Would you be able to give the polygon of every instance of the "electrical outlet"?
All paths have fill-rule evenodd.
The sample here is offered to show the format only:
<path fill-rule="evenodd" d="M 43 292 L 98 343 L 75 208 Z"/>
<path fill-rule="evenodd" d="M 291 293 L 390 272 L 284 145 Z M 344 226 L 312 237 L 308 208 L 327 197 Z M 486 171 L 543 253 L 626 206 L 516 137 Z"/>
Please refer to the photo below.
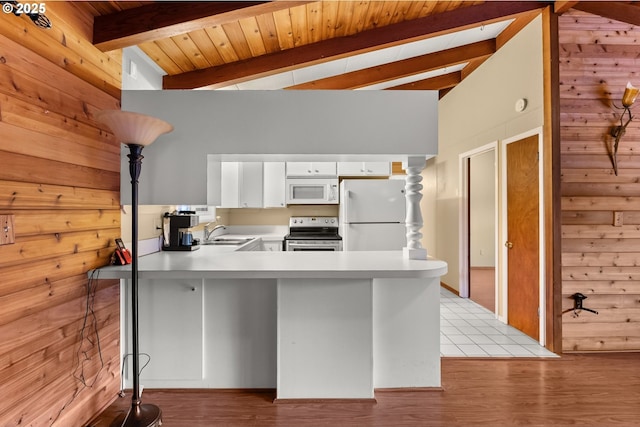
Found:
<path fill-rule="evenodd" d="M 0 245 L 12 244 L 15 243 L 14 216 L 15 215 L 0 215 Z"/>

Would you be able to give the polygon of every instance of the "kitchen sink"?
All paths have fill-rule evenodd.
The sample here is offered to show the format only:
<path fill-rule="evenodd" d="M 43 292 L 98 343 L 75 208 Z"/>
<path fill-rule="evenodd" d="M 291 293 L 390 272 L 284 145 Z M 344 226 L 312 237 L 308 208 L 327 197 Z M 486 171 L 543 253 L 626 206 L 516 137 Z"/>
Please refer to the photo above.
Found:
<path fill-rule="evenodd" d="M 240 245 L 248 242 L 254 239 L 252 236 L 248 238 L 216 238 L 206 241 L 205 241 L 200 244 L 207 245 Z"/>

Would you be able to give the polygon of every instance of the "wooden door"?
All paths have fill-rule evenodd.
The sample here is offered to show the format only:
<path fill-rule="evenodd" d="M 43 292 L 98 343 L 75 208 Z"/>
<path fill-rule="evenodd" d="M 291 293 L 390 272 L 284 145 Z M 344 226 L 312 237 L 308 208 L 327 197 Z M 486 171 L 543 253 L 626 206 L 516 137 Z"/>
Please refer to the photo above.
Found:
<path fill-rule="evenodd" d="M 507 145 L 507 224 L 508 228 L 506 245 L 508 249 L 508 324 L 539 340 L 539 175 L 538 136 L 534 135 Z"/>

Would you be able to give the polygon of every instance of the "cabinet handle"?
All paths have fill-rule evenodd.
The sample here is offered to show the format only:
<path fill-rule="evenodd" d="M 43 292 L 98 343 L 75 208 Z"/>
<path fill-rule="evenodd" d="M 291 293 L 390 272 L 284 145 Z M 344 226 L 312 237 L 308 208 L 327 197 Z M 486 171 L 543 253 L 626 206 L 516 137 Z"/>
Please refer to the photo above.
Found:
<path fill-rule="evenodd" d="M 505 247 L 509 248 L 507 249 L 512 249 L 513 247 L 513 243 L 509 241 L 506 241 L 505 243 Z"/>
<path fill-rule="evenodd" d="M 193 293 L 194 292 L 197 290 L 196 287 L 190 287 L 190 289 Z"/>

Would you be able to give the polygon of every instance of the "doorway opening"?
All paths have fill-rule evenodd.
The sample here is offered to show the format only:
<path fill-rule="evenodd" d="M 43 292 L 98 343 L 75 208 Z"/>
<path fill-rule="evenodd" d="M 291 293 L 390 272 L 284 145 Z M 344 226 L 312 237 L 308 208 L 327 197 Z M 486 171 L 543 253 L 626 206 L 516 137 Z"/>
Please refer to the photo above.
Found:
<path fill-rule="evenodd" d="M 538 128 L 504 140 L 494 142 L 459 155 L 460 210 L 459 215 L 459 296 L 475 300 L 478 290 L 474 291 L 475 276 L 486 272 L 481 268 L 491 266 L 477 260 L 480 255 L 480 247 L 489 242 L 493 243 L 494 268 L 493 277 L 489 276 L 484 282 L 493 283 L 494 303 L 493 311 L 497 319 L 522 331 L 544 346 L 546 341 L 545 326 L 546 313 L 545 242 L 543 158 L 543 140 L 542 128 Z M 481 183 L 492 185 L 495 192 L 479 202 L 474 202 L 474 196 Z M 493 199 L 494 216 L 481 216 L 477 203 L 487 202 L 486 198 Z M 493 160 L 494 171 L 480 173 L 481 177 L 474 175 L 482 168 L 481 159 L 484 154 Z M 478 219 L 483 229 L 474 232 L 472 222 Z M 474 238 L 483 234 L 480 242 L 474 242 Z M 482 248 L 482 256 L 487 251 L 486 246 Z"/>
<path fill-rule="evenodd" d="M 495 150 L 491 150 L 468 157 L 468 172 L 469 181 L 468 185 L 469 205 L 468 213 L 469 229 L 469 298 L 494 313 L 496 312 L 496 225 L 497 221 L 496 190 L 496 171 Z"/>
<path fill-rule="evenodd" d="M 497 244 L 498 237 L 497 158 L 497 143 L 495 142 L 460 155 L 460 167 L 461 175 L 460 180 L 462 192 L 461 198 L 460 270 L 460 296 L 470 299 L 496 314 L 498 305 Z"/>

